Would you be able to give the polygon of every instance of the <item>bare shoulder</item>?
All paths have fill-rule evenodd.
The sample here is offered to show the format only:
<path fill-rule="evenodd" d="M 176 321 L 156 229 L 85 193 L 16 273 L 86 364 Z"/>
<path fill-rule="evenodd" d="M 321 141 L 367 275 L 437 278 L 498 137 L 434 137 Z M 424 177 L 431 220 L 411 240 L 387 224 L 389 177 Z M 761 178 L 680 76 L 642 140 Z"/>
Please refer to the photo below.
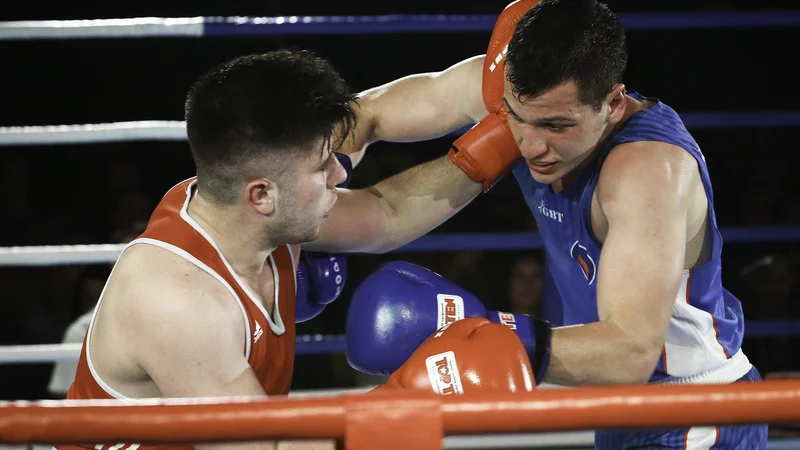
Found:
<path fill-rule="evenodd" d="M 141 243 L 127 249 L 121 257 L 109 283 L 110 298 L 104 297 L 99 313 L 111 319 L 106 325 L 106 342 L 114 341 L 120 345 L 107 348 L 106 356 L 123 348 L 126 366 L 118 370 L 122 379 L 133 373 L 145 374 L 148 390 L 143 396 L 184 397 L 228 395 L 263 395 L 264 391 L 246 359 L 246 347 L 245 320 L 234 293 L 220 280 L 181 256 L 150 244 Z"/>
<path fill-rule="evenodd" d="M 654 141 L 642 141 L 622 144 L 614 148 L 608 155 L 602 166 L 597 185 L 597 200 L 602 204 L 622 199 L 631 200 L 641 196 L 644 201 L 652 201 L 654 195 L 664 200 L 671 198 L 679 200 L 688 196 L 700 180 L 697 162 L 686 150 L 672 144 Z"/>
<path fill-rule="evenodd" d="M 139 336 L 148 336 L 155 329 L 163 329 L 181 332 L 186 327 L 199 328 L 224 326 L 224 330 L 230 330 L 232 325 L 241 329 L 242 318 L 240 310 L 231 298 L 233 294 L 216 278 L 184 258 L 168 250 L 148 244 L 137 244 L 125 251 L 117 264 L 109 286 L 114 309 L 118 317 L 124 317 L 129 331 Z"/>

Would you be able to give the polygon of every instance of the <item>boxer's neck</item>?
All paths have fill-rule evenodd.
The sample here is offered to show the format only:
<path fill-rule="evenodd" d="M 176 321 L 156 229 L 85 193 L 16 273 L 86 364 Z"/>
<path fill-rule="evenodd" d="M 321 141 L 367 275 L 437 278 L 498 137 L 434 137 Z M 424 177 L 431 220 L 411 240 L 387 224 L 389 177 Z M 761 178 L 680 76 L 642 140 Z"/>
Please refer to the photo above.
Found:
<path fill-rule="evenodd" d="M 199 194 L 195 194 L 188 204 L 187 212 L 212 238 L 222 254 L 237 274 L 245 278 L 258 277 L 262 274 L 268 257 L 276 247 L 271 242 L 266 232 L 257 220 L 235 205 L 228 207 L 220 207 L 210 202 Z"/>

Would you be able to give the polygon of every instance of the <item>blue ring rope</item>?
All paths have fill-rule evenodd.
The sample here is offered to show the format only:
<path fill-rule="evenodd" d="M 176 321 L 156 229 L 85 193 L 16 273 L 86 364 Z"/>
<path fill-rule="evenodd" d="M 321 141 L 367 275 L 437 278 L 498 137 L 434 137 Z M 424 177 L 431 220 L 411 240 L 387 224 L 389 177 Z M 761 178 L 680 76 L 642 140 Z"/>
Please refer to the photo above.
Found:
<path fill-rule="evenodd" d="M 757 321 L 745 321 L 744 339 L 762 338 L 787 337 L 800 337 L 800 321 L 780 320 L 759 320 Z M 346 346 L 346 339 L 344 334 L 336 334 L 334 335 L 308 335 L 298 336 L 296 342 L 296 354 L 317 354 L 344 353 Z"/>
<path fill-rule="evenodd" d="M 753 110 L 750 111 L 691 112 L 679 114 L 687 129 L 747 128 L 770 127 L 791 127 L 800 126 L 800 110 Z M 450 132 L 448 136 L 453 137 L 460 136 L 473 126 L 471 125 Z"/>
<path fill-rule="evenodd" d="M 537 250 L 542 248 L 542 240 L 537 232 L 513 232 L 511 233 L 435 233 L 426 235 L 393 251 L 397 253 L 440 251 L 482 250 L 496 251 L 501 250 Z M 800 241 L 800 226 L 772 226 L 750 227 L 722 227 L 720 231 L 726 243 L 758 243 L 781 242 L 795 242 Z"/>
<path fill-rule="evenodd" d="M 487 32 L 492 30 L 498 16 L 494 14 L 466 15 L 420 15 L 343 16 L 292 16 L 270 17 L 204 17 L 204 36 L 220 37 L 266 35 L 328 34 L 355 34 L 418 33 Z M 800 26 L 800 10 L 758 11 L 668 12 L 621 12 L 617 14 L 624 26 L 629 30 L 653 31 L 658 30 L 778 28 Z"/>

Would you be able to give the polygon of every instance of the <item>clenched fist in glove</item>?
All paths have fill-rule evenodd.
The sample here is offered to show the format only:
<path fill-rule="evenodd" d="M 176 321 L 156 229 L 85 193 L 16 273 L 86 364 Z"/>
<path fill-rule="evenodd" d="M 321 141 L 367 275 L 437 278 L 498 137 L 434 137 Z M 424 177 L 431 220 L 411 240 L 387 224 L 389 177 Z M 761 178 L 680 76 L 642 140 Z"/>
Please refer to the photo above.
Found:
<path fill-rule="evenodd" d="M 521 314 L 513 314 L 487 310 L 479 300 L 467 291 L 430 270 L 407 262 L 395 261 L 386 264 L 370 275 L 358 286 L 352 297 L 346 324 L 346 355 L 351 366 L 361 372 L 383 375 L 390 374 L 400 367 L 429 336 L 444 326 L 471 317 L 480 317 L 504 326 L 514 332 L 526 350 L 539 382 L 543 378 L 549 363 L 551 326 L 546 321 Z"/>
<path fill-rule="evenodd" d="M 506 392 L 529 392 L 535 389 L 532 370 L 525 350 L 516 334 L 505 326 L 479 318 L 468 318 L 443 327 L 425 341 L 399 369 L 393 373 L 385 384 L 377 388 L 373 392 L 392 390 L 432 391 L 441 395 L 449 395 L 494 390 Z"/>

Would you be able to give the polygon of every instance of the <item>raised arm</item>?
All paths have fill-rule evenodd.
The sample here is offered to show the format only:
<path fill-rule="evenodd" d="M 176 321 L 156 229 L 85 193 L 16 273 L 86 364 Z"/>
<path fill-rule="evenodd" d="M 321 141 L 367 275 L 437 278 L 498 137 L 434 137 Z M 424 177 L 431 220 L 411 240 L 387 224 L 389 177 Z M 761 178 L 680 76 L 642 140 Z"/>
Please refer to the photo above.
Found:
<path fill-rule="evenodd" d="M 490 188 L 521 159 L 519 148 L 508 126 L 502 100 L 504 80 L 504 62 L 477 57 L 467 61 L 428 81 L 409 79 L 398 81 L 396 86 L 439 86 L 438 93 L 427 100 L 425 89 L 399 89 L 387 88 L 366 96 L 366 116 L 371 118 L 370 136 L 396 140 L 424 135 L 413 130 L 420 130 L 435 135 L 483 116 L 479 123 L 456 140 L 448 155 L 411 169 L 388 179 L 368 189 L 342 193 L 316 241 L 303 245 L 304 249 L 338 252 L 356 251 L 365 252 L 385 252 L 405 244 L 425 234 L 456 213 L 481 192 Z M 500 55 L 508 42 L 519 18 L 530 6 L 525 0 L 505 9 L 498 19 L 487 49 L 488 55 Z M 421 109 L 423 121 L 408 112 L 404 117 L 404 101 L 409 105 L 429 105 Z M 447 76 L 452 76 L 463 83 L 448 85 Z M 474 84 L 474 88 L 464 91 L 462 86 Z"/>
<path fill-rule="evenodd" d="M 460 62 L 440 72 L 413 74 L 360 93 L 356 111 L 358 123 L 351 140 L 346 143 L 340 151 L 349 155 L 357 166 L 368 144 L 378 141 L 407 142 L 432 139 L 482 119 L 487 113 L 481 97 L 481 72 L 485 56 L 479 55 Z"/>
<path fill-rule="evenodd" d="M 303 250 L 335 252 L 359 252 L 382 253 L 395 249 L 425 234 L 459 211 L 482 191 L 482 184 L 473 180 L 468 176 L 446 156 L 415 167 L 387 179 L 370 188 L 358 190 L 340 190 L 339 198 L 330 215 L 324 222 L 318 240 L 303 244 Z"/>

